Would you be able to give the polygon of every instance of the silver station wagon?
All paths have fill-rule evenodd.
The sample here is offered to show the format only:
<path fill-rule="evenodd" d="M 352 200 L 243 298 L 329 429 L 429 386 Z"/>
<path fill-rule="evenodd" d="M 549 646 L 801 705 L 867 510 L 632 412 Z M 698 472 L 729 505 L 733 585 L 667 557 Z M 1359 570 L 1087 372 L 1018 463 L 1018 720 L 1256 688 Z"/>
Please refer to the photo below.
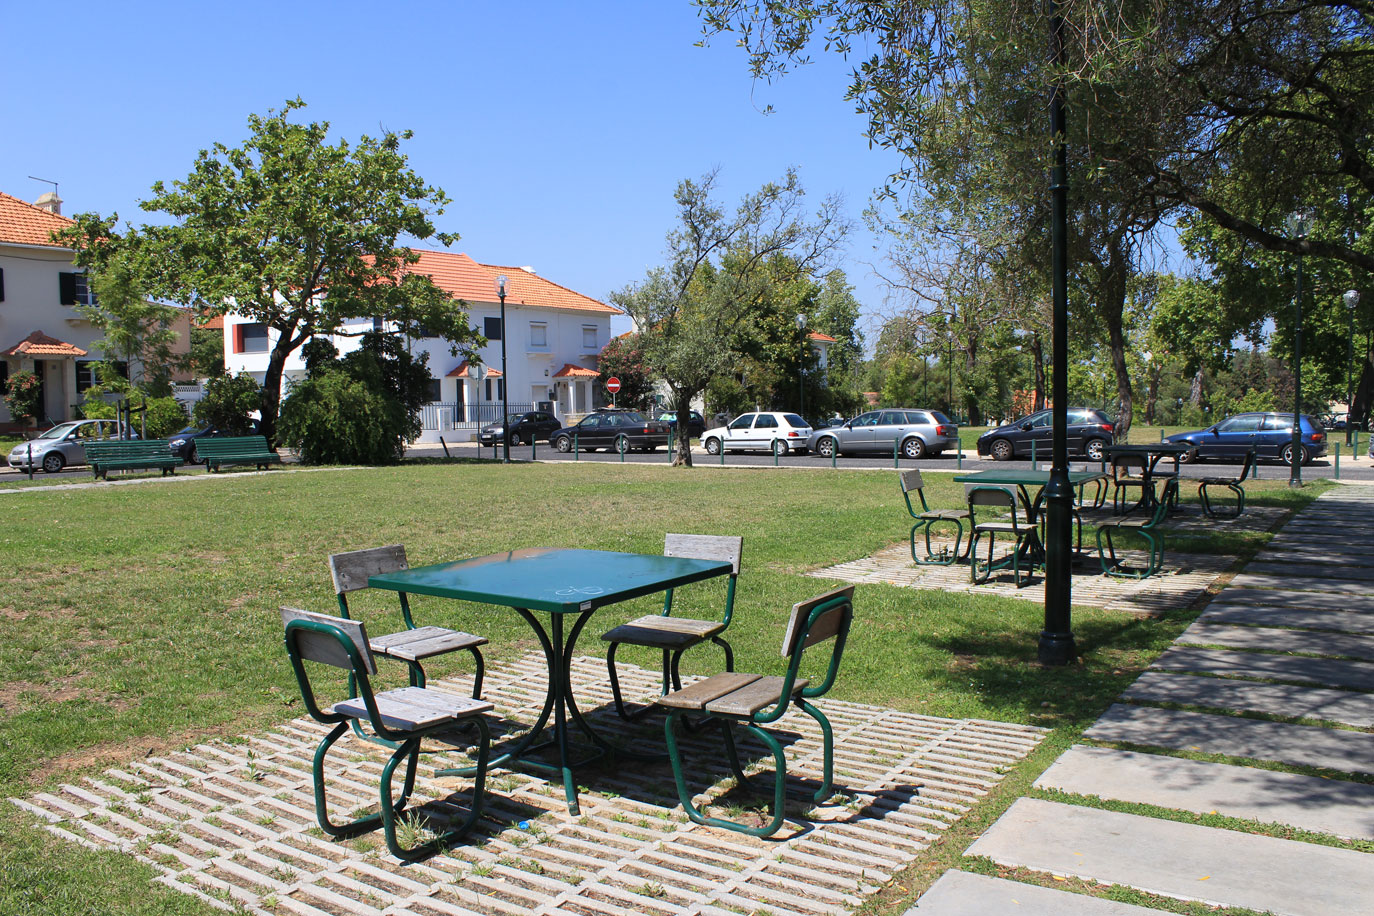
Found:
<path fill-rule="evenodd" d="M 10 467 L 28 472 L 30 455 L 35 469 L 40 466 L 45 473 L 56 473 L 71 465 L 82 465 L 86 463 L 84 446 L 85 442 L 117 438 L 118 430 L 116 422 L 107 418 L 64 422 L 52 427 L 32 440 L 16 445 L 9 454 L 8 461 Z"/>
<path fill-rule="evenodd" d="M 959 428 L 946 415 L 936 410 L 894 408 L 871 411 L 835 427 L 830 427 L 813 433 L 808 442 L 809 449 L 825 457 L 841 454 L 871 453 L 891 456 L 898 447 L 904 457 L 914 459 L 938 455 L 946 449 L 957 449 L 959 442 Z"/>

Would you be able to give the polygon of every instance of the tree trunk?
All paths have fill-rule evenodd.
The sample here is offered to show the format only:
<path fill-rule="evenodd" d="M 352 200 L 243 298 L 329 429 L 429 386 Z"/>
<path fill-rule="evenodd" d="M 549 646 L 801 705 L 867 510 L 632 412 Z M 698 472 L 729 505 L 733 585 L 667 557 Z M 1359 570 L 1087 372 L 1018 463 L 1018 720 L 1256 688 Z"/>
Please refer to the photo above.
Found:
<path fill-rule="evenodd" d="M 283 335 L 278 341 L 271 352 L 265 372 L 261 390 L 260 411 L 260 433 L 265 436 L 270 446 L 275 444 L 275 430 L 280 408 L 282 381 L 285 362 L 293 348 L 289 346 L 290 335 Z"/>
<path fill-rule="evenodd" d="M 1144 420 L 1149 425 L 1154 425 L 1157 404 L 1159 373 L 1157 368 L 1151 363 L 1147 369 L 1147 384 Z"/>
<path fill-rule="evenodd" d="M 689 467 L 693 466 L 690 444 L 690 430 L 688 422 L 684 422 L 684 418 L 690 418 L 690 403 L 694 392 L 676 389 L 673 393 L 673 401 L 678 420 L 673 432 L 676 439 L 676 450 L 673 457 L 672 467 L 684 466 Z"/>
<path fill-rule="evenodd" d="M 1119 408 L 1115 421 L 1115 436 L 1118 441 L 1125 442 L 1133 420 L 1133 395 L 1125 353 L 1124 314 L 1128 268 L 1126 253 L 1118 243 L 1112 246 L 1109 265 L 1099 289 L 1102 316 L 1108 330 L 1110 354 L 1119 402 Z"/>
<path fill-rule="evenodd" d="M 1034 382 L 1032 413 L 1044 408 L 1046 400 L 1045 394 L 1046 386 L 1044 353 L 1043 342 L 1040 334 L 1036 331 L 1032 336 L 1032 347 Z"/>
<path fill-rule="evenodd" d="M 1352 403 L 1349 407 L 1347 424 L 1355 424 L 1357 429 L 1367 430 L 1374 390 L 1374 348 L 1366 352 L 1366 357 L 1361 365 Z"/>
<path fill-rule="evenodd" d="M 1191 382 L 1190 395 L 1190 405 L 1200 410 L 1203 393 L 1203 384 L 1204 374 L 1201 366 L 1196 371 Z"/>

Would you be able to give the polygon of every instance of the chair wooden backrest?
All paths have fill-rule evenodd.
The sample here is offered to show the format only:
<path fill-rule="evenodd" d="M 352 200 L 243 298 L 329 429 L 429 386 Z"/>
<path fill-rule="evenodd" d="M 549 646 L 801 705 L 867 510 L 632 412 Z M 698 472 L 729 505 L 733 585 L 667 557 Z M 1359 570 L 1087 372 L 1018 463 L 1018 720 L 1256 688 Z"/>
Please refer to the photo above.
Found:
<path fill-rule="evenodd" d="M 916 492 L 921 505 L 921 512 L 929 511 L 929 507 L 923 492 L 923 478 L 920 470 L 912 469 L 900 472 L 900 483 L 909 514 L 914 518 L 919 518 L 920 514 L 911 503 L 911 493 Z"/>
<path fill-rule="evenodd" d="M 729 561 L 732 565 L 727 586 L 726 605 L 722 621 L 728 626 L 732 615 L 737 579 L 741 571 L 742 559 L 742 537 L 667 533 L 665 537 L 664 556 L 698 559 Z M 675 590 L 669 589 L 665 594 L 663 615 L 670 615 Z"/>
<path fill-rule="evenodd" d="M 1242 483 L 1248 478 L 1255 467 L 1257 459 L 1257 450 L 1252 448 L 1247 450 L 1244 462 L 1241 471 L 1236 479 L 1236 483 Z"/>
<path fill-rule="evenodd" d="M 349 619 L 282 606 L 280 612 L 283 624 L 286 628 L 287 647 L 293 658 L 318 662 L 351 671 L 360 668 L 368 674 L 376 674 L 376 668 L 363 624 Z"/>
<path fill-rule="evenodd" d="M 795 604 L 792 609 L 784 635 L 781 655 L 790 658 L 778 706 L 769 714 L 756 716 L 754 721 L 763 722 L 771 721 L 783 715 L 807 649 L 828 640 L 834 640 L 825 677 L 820 684 L 806 687 L 800 693 L 805 698 L 819 697 L 828 691 L 835 681 L 852 620 L 853 612 L 852 602 L 855 586 L 848 585 Z"/>
<path fill-rule="evenodd" d="M 1114 481 L 1129 477 L 1143 477 L 1147 464 L 1147 459 L 1141 455 L 1126 454 L 1115 456 L 1112 460 L 1112 475 Z M 1138 470 L 1138 474 L 1132 473 L 1132 469 Z"/>
<path fill-rule="evenodd" d="M 966 484 L 965 488 L 972 524 L 976 527 L 976 507 L 980 506 L 999 511 L 998 515 L 1005 511 L 1008 520 L 1018 529 L 1026 520 L 1023 514 L 1027 511 L 1017 491 L 1009 486 Z"/>
<path fill-rule="evenodd" d="M 400 544 L 332 554 L 328 560 L 341 614 L 345 619 L 350 617 L 347 594 L 368 588 L 368 578 L 373 575 L 409 569 L 404 546 Z M 415 629 L 406 593 L 399 593 L 400 605 L 406 628 Z"/>

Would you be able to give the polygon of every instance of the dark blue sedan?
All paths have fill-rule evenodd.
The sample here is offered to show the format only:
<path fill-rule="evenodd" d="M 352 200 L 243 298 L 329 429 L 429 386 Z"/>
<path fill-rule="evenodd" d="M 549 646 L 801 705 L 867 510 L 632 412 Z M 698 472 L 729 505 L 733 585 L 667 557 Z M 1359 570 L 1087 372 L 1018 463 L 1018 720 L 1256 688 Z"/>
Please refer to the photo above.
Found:
<path fill-rule="evenodd" d="M 1275 459 L 1289 465 L 1293 460 L 1292 435 L 1292 413 L 1266 412 L 1252 412 L 1233 415 L 1205 429 L 1167 436 L 1165 442 L 1183 442 L 1196 446 L 1195 459 L 1213 459 L 1238 463 L 1243 461 L 1247 452 L 1254 448 L 1258 459 Z M 1300 462 L 1306 464 L 1325 454 L 1326 434 L 1322 424 L 1312 416 L 1302 414 Z"/>

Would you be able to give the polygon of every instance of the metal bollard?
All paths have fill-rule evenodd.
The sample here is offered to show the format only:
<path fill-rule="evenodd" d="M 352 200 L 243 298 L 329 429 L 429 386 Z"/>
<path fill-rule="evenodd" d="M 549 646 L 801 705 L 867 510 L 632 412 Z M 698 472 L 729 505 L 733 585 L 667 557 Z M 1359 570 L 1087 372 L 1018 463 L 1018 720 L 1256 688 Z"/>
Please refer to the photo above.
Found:
<path fill-rule="evenodd" d="M 1159 432 L 1160 437 L 1160 441 L 1162 444 L 1165 440 L 1165 432 L 1162 427 Z"/>
<path fill-rule="evenodd" d="M 1031 445 L 1031 470 L 1038 470 L 1037 445 L 1035 440 L 1032 440 Z"/>
<path fill-rule="evenodd" d="M 831 456 L 832 462 L 832 469 L 837 468 L 837 458 L 839 451 L 837 443 L 836 445 L 832 447 L 832 452 Z"/>
<path fill-rule="evenodd" d="M 1341 443 L 1338 442 L 1333 444 L 1335 449 L 1334 458 L 1334 479 L 1339 480 L 1340 478 L 1340 469 Z"/>
<path fill-rule="evenodd" d="M 31 440 L 26 446 L 27 455 L 28 479 L 32 482 L 34 475 L 34 470 Z"/>
<path fill-rule="evenodd" d="M 725 453 L 726 449 L 723 441 L 721 441 L 719 449 L 719 462 L 720 466 L 724 466 L 725 460 Z"/>
<path fill-rule="evenodd" d="M 574 432 L 573 441 L 573 446 L 574 460 L 576 461 L 580 460 L 580 451 L 578 447 L 578 434 Z"/>
<path fill-rule="evenodd" d="M 673 464 L 674 444 L 675 437 L 671 431 L 668 438 L 668 464 Z"/>
<path fill-rule="evenodd" d="M 537 436 L 532 433 L 531 438 L 531 461 L 537 460 Z"/>
<path fill-rule="evenodd" d="M 894 463 L 894 470 L 899 468 L 899 441 L 894 437 L 893 455 Z"/>
<path fill-rule="evenodd" d="M 957 450 L 957 469 L 962 470 L 963 455 L 962 444 L 960 444 Z"/>
<path fill-rule="evenodd" d="M 620 462 L 623 464 L 625 460 L 625 455 L 627 450 L 628 442 L 627 438 L 621 436 L 618 441 L 618 449 L 620 457 Z"/>

